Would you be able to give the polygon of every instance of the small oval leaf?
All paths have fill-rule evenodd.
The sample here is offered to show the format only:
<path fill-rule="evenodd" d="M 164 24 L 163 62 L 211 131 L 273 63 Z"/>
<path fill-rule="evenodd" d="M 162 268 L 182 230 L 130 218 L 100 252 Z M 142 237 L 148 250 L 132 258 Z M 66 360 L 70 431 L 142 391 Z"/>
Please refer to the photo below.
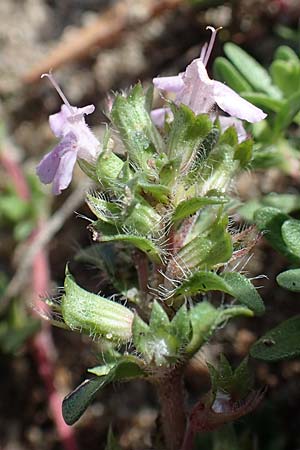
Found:
<path fill-rule="evenodd" d="M 276 279 L 279 285 L 284 288 L 294 292 L 300 292 L 300 269 L 293 269 L 285 271 L 279 274 Z"/>
<path fill-rule="evenodd" d="M 251 356 L 258 359 L 262 359 L 268 361 L 277 361 L 282 359 L 298 357 L 300 354 L 300 316 L 297 316 L 285 321 L 268 332 L 253 345 L 250 351 Z"/>

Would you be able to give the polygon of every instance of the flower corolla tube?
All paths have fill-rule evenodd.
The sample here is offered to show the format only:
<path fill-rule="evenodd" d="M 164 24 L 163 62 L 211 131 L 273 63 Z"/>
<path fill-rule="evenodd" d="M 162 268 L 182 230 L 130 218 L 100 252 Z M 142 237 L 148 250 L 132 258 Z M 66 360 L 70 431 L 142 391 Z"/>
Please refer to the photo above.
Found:
<path fill-rule="evenodd" d="M 61 108 L 60 112 L 49 116 L 49 123 L 54 135 L 62 140 L 55 146 L 53 150 L 46 154 L 38 165 L 36 171 L 41 183 L 48 184 L 52 183 L 52 191 L 54 195 L 59 195 L 61 191 L 67 188 L 71 182 L 73 171 L 77 158 L 81 158 L 89 163 L 94 163 L 101 151 L 101 145 L 87 125 L 84 116 L 93 113 L 95 109 L 93 104 L 80 108 L 71 106 L 52 75 L 53 74 L 43 74 L 42 76 L 47 76 L 61 97 L 64 103 Z"/>

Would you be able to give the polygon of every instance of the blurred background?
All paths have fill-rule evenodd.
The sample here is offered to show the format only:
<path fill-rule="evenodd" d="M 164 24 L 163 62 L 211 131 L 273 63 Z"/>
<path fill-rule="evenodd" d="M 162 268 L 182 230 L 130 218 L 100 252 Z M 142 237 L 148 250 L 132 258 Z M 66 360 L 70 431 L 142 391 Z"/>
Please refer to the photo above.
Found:
<path fill-rule="evenodd" d="M 42 156 L 53 147 L 55 140 L 48 123 L 48 115 L 60 110 L 61 100 L 47 79 L 40 79 L 41 74 L 52 69 L 58 82 L 72 105 L 81 106 L 93 103 L 97 111 L 87 119 L 99 137 L 103 134 L 108 93 L 127 88 L 140 80 L 147 84 L 155 76 L 176 74 L 198 55 L 203 44 L 209 37 L 205 26 L 223 27 L 214 49 L 213 57 L 221 55 L 224 42 L 231 41 L 241 46 L 265 66 L 269 66 L 277 46 L 284 44 L 290 46 L 300 55 L 300 0 L 0 0 L 0 341 L 0 449 L 5 450 L 99 450 L 104 449 L 108 427 L 111 423 L 123 449 L 150 449 L 151 437 L 156 427 L 157 403 L 151 388 L 141 381 L 117 386 L 104 390 L 75 426 L 70 428 L 63 424 L 60 411 L 61 398 L 85 378 L 87 368 L 97 364 L 97 343 L 80 335 L 49 326 L 49 322 L 40 320 L 41 312 L 47 318 L 48 312 L 40 297 L 58 295 L 64 279 L 65 264 L 69 261 L 76 279 L 88 289 L 111 293 L 110 282 L 102 277 L 99 268 L 82 262 L 82 250 L 91 243 L 87 218 L 92 216 L 84 204 L 84 193 L 87 188 L 85 176 L 77 169 L 71 187 L 59 197 L 53 198 L 48 187 L 41 186 L 35 174 L 35 166 Z M 265 316 L 254 320 L 239 320 L 220 332 L 217 338 L 191 364 L 186 373 L 191 402 L 209 388 L 209 377 L 203 360 L 206 355 L 212 361 L 220 351 L 224 351 L 233 363 L 237 363 L 246 355 L 251 344 L 271 326 L 299 311 L 297 296 L 276 286 L 275 277 L 288 263 L 260 239 L 246 270 L 253 277 L 264 273 L 268 278 L 258 281 L 268 310 Z M 269 388 L 264 405 L 236 426 L 241 439 L 240 450 L 300 450 L 300 362 L 295 360 L 272 364 L 253 362 L 257 386 L 267 384 Z M 236 185 L 237 196 L 247 201 L 271 192 L 300 194 L 298 165 L 293 173 L 286 173 L 275 167 L 241 176 Z"/>

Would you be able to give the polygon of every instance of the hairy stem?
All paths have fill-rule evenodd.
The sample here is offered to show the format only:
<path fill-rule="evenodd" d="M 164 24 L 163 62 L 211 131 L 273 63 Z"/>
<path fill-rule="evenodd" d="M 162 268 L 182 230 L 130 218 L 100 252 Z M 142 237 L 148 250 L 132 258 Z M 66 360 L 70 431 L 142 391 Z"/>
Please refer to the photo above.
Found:
<path fill-rule="evenodd" d="M 161 419 L 166 449 L 169 450 L 180 450 L 184 437 L 186 425 L 186 417 L 184 405 L 185 395 L 184 396 L 183 373 L 183 367 L 175 368 L 175 369 L 156 380 L 155 384 L 157 391 L 159 400 L 161 407 Z"/>

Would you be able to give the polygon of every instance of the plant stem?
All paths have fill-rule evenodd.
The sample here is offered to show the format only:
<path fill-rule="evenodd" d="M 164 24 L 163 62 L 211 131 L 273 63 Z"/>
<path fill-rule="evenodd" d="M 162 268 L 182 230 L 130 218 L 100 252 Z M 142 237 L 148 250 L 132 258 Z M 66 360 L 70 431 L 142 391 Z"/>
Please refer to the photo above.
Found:
<path fill-rule="evenodd" d="M 155 384 L 157 391 L 161 408 L 161 418 L 166 450 L 180 450 L 182 444 L 186 426 L 186 417 L 184 405 L 184 401 L 183 368 L 175 368 L 174 370 L 155 380 Z"/>

